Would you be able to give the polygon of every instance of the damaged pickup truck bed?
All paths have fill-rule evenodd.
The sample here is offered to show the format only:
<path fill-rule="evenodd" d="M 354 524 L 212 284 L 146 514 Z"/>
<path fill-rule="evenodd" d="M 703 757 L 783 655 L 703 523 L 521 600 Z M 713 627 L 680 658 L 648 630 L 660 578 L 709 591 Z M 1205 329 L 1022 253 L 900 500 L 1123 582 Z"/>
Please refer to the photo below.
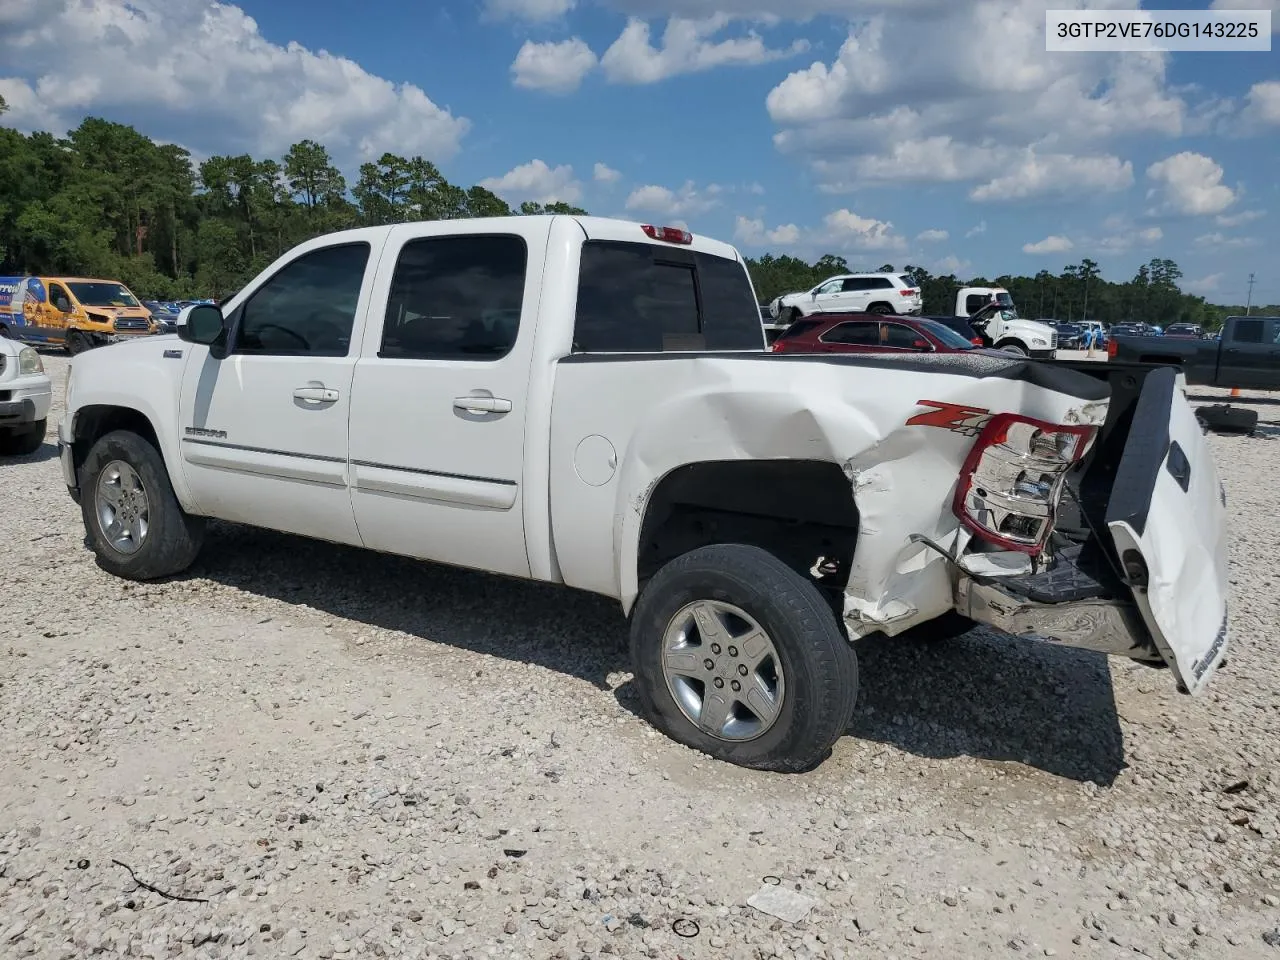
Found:
<path fill-rule="evenodd" d="M 114 346 L 74 358 L 60 436 L 64 473 L 101 566 L 120 576 L 142 580 L 180 574 L 197 557 L 205 516 L 591 591 L 617 598 L 629 618 L 636 685 L 649 720 L 675 740 L 741 766 L 796 772 L 818 764 L 849 725 L 859 682 L 853 640 L 873 632 L 905 637 L 985 624 L 1022 636 L 1134 658 L 1168 670 L 1183 691 L 1199 693 L 1227 650 L 1226 500 L 1203 435 L 1170 369 L 1041 362 L 987 355 L 795 355 L 766 353 L 749 275 L 734 248 L 681 230 L 586 217 L 557 216 L 414 223 L 344 232 L 311 240 L 281 257 L 223 307 L 189 307 L 174 335 Z"/>

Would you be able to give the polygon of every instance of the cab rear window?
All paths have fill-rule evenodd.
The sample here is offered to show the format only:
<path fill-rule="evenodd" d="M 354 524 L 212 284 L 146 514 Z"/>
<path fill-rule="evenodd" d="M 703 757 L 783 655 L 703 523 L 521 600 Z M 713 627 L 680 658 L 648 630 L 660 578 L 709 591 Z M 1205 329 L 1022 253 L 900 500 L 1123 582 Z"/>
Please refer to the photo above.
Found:
<path fill-rule="evenodd" d="M 736 261 L 699 252 L 651 244 L 614 241 L 587 241 L 582 247 L 573 348 L 575 352 L 661 352 L 669 350 L 764 350 L 764 339 L 759 310 L 744 266 Z"/>

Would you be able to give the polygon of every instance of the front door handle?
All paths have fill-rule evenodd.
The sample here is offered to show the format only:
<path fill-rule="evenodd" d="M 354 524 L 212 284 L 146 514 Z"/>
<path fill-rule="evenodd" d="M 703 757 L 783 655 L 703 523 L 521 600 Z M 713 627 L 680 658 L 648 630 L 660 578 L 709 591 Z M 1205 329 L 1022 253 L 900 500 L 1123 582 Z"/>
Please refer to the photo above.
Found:
<path fill-rule="evenodd" d="M 510 400 L 501 398 L 485 396 L 465 396 L 454 398 L 453 403 L 454 408 L 473 413 L 503 413 L 511 411 L 512 405 Z"/>
<path fill-rule="evenodd" d="M 336 402 L 339 398 L 339 392 L 335 389 L 316 386 L 296 388 L 293 392 L 293 398 L 300 400 L 327 403 Z"/>

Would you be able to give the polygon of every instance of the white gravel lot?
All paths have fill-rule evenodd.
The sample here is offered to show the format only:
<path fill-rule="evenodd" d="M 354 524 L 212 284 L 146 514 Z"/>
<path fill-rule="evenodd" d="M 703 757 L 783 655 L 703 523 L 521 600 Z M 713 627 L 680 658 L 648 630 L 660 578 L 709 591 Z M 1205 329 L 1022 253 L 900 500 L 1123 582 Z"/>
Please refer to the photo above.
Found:
<path fill-rule="evenodd" d="M 0 464 L 0 531 L 5 573 L 0 658 L 0 957 L 633 957 L 637 958 L 1123 956 L 1280 959 L 1280 631 L 1280 582 L 1272 558 L 1280 533 L 1276 477 L 1280 408 L 1275 395 L 1253 398 L 1263 423 L 1255 437 L 1214 436 L 1233 514 L 1234 651 L 1202 700 L 1176 694 L 1167 671 L 976 633 L 935 650 L 887 642 L 861 644 L 863 690 L 853 728 L 821 769 L 797 778 L 753 773 L 708 760 L 659 736 L 634 714 L 620 612 L 603 598 L 420 564 L 251 529 L 216 526 L 192 575 L 171 583 L 135 586 L 101 573 L 82 544 L 81 517 L 62 486 L 52 437 L 37 456 Z M 745 904 L 767 879 L 817 900 L 801 923 L 779 922 Z M 60 392 L 66 358 L 44 356 Z"/>

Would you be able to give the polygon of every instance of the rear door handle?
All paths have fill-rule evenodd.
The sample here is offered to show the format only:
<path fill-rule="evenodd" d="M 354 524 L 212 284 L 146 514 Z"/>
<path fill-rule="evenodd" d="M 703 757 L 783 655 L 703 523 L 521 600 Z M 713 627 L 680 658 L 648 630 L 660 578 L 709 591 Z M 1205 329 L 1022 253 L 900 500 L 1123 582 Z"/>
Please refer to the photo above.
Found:
<path fill-rule="evenodd" d="M 324 387 L 307 386 L 294 389 L 293 394 L 294 399 L 307 401 L 329 403 L 336 402 L 339 398 L 339 392 L 335 389 Z"/>
<path fill-rule="evenodd" d="M 512 405 L 510 400 L 502 398 L 483 396 L 465 396 L 454 398 L 453 403 L 454 408 L 475 413 L 503 413 L 511 411 Z"/>

